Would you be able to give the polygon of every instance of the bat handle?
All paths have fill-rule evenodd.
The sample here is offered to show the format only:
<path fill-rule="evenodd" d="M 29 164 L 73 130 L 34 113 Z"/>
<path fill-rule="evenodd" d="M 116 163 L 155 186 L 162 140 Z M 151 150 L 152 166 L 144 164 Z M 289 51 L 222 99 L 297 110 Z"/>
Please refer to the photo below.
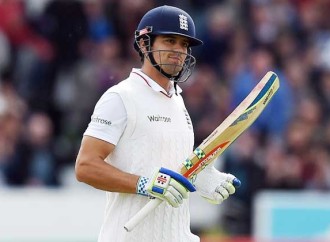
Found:
<path fill-rule="evenodd" d="M 155 198 L 156 199 L 151 200 L 127 222 L 124 226 L 125 230 L 128 232 L 132 231 L 137 225 L 138 224 L 153 210 L 160 204 L 162 203 L 162 200 Z"/>

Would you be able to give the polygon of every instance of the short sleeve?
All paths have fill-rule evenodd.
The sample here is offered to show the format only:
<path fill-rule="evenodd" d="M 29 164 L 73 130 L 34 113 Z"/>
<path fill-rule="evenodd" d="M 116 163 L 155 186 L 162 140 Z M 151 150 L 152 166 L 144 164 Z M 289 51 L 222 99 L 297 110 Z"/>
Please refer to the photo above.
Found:
<path fill-rule="evenodd" d="M 91 120 L 84 134 L 85 135 L 94 137 L 103 140 L 112 144 L 117 145 L 118 142 L 125 129 L 127 122 L 127 113 L 125 107 L 121 98 L 117 93 L 110 92 L 106 92 L 100 99 L 97 103 L 95 107 L 94 111 L 91 117 Z"/>

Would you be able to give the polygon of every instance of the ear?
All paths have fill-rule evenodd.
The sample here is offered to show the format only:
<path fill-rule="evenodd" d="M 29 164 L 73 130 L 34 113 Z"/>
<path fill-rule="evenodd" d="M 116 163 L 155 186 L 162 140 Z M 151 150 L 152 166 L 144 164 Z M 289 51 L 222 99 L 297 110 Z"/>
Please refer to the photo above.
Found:
<path fill-rule="evenodd" d="M 145 54 L 147 50 L 146 42 L 147 41 L 142 38 L 138 40 L 138 44 L 143 55 L 144 54 Z"/>

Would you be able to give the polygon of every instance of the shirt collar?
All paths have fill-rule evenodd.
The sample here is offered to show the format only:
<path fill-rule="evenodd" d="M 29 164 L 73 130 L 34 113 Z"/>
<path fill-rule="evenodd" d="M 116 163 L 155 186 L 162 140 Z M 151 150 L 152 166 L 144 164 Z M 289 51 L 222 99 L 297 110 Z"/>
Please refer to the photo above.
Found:
<path fill-rule="evenodd" d="M 174 84 L 172 80 L 170 83 L 170 87 L 169 92 L 168 92 L 156 82 L 144 73 L 140 70 L 142 69 L 133 68 L 132 71 L 138 74 L 144 78 L 144 79 L 147 83 L 154 91 L 159 92 L 165 93 L 166 95 L 171 96 L 174 94 L 175 94 Z M 182 90 L 177 84 L 177 92 L 179 95 L 182 91 Z"/>

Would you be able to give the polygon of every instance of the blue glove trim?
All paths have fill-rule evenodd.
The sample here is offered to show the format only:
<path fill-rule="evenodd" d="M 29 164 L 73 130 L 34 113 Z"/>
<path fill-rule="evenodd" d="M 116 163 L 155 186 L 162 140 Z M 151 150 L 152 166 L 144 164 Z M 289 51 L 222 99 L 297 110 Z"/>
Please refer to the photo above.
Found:
<path fill-rule="evenodd" d="M 152 191 L 163 195 L 164 193 L 164 189 L 157 187 L 153 186 L 152 189 Z"/>
<path fill-rule="evenodd" d="M 159 171 L 162 173 L 166 174 L 170 176 L 182 184 L 187 189 L 191 192 L 195 192 L 196 190 L 196 189 L 192 183 L 186 178 L 180 174 L 171 170 L 161 167 Z"/>
<path fill-rule="evenodd" d="M 239 179 L 235 178 L 234 177 L 232 184 L 233 182 L 233 185 L 237 188 L 241 186 L 241 181 Z"/>

